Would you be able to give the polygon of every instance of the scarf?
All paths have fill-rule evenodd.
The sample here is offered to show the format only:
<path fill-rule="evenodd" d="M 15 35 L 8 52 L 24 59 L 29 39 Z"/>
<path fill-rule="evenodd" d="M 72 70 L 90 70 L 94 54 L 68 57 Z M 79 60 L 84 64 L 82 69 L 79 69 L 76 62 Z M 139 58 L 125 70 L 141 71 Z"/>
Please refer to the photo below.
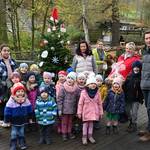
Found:
<path fill-rule="evenodd" d="M 97 86 L 95 89 L 91 89 L 87 87 L 86 86 L 86 90 L 88 94 L 88 95 L 90 98 L 94 98 L 98 90 Z"/>
<path fill-rule="evenodd" d="M 68 85 L 66 81 L 64 84 L 64 87 L 66 91 L 71 93 L 75 92 L 76 88 L 77 90 L 77 85 L 75 84 L 72 86 Z"/>
<path fill-rule="evenodd" d="M 8 74 L 8 78 L 10 79 L 11 78 L 12 70 L 9 59 L 4 59 L 4 62 L 6 66 Z"/>

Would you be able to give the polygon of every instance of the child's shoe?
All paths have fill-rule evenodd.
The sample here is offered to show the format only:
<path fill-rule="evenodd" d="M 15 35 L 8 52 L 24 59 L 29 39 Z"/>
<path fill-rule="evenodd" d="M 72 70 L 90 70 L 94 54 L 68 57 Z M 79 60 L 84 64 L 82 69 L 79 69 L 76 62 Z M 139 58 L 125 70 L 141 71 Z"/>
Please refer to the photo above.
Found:
<path fill-rule="evenodd" d="M 95 139 L 91 136 L 87 139 L 93 144 L 96 143 Z"/>
<path fill-rule="evenodd" d="M 40 139 L 38 143 L 39 144 L 44 144 L 45 142 L 44 138 L 42 137 L 40 137 Z"/>
<path fill-rule="evenodd" d="M 52 142 L 49 137 L 45 139 L 46 144 L 49 145 L 52 143 Z"/>
<path fill-rule="evenodd" d="M 87 137 L 82 137 L 82 143 L 83 145 L 87 145 Z"/>
<path fill-rule="evenodd" d="M 68 134 L 69 139 L 75 139 L 75 135 L 71 133 Z"/>
<path fill-rule="evenodd" d="M 111 126 L 106 126 L 106 135 L 110 135 L 111 131 Z"/>
<path fill-rule="evenodd" d="M 19 137 L 19 148 L 22 150 L 28 149 L 27 148 L 27 146 L 26 146 L 24 137 Z"/>
<path fill-rule="evenodd" d="M 67 134 L 63 134 L 62 137 L 63 141 L 67 141 L 68 139 L 67 138 Z"/>

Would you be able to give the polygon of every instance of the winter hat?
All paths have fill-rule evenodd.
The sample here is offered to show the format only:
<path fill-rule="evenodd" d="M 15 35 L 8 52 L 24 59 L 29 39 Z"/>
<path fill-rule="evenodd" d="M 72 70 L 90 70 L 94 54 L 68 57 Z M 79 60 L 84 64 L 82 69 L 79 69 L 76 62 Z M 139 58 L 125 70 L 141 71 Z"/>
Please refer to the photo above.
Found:
<path fill-rule="evenodd" d="M 136 67 L 142 69 L 142 63 L 140 61 L 136 61 L 132 63 L 132 69 Z"/>
<path fill-rule="evenodd" d="M 30 76 L 34 75 L 32 76 L 35 76 L 35 73 L 31 71 L 27 73 L 26 77 L 26 81 L 28 81 L 30 77 Z"/>
<path fill-rule="evenodd" d="M 58 72 L 58 76 L 61 75 L 67 76 L 67 72 L 62 70 Z"/>
<path fill-rule="evenodd" d="M 15 77 L 19 78 L 21 81 L 21 77 L 20 74 L 16 71 L 14 71 L 11 75 L 11 79 L 13 79 Z"/>
<path fill-rule="evenodd" d="M 98 74 L 95 76 L 96 80 L 99 80 L 103 82 L 103 78 L 102 75 Z"/>
<path fill-rule="evenodd" d="M 116 83 L 121 87 L 122 87 L 123 80 L 121 78 L 117 77 L 113 79 L 112 85 Z"/>
<path fill-rule="evenodd" d="M 27 68 L 28 70 L 28 64 L 26 63 L 21 63 L 19 66 L 19 68 Z"/>
<path fill-rule="evenodd" d="M 30 67 L 30 71 L 34 71 L 32 70 L 36 71 L 34 70 L 39 71 L 39 69 L 38 65 L 34 64 L 33 63 Z"/>
<path fill-rule="evenodd" d="M 77 78 L 82 78 L 86 79 L 86 75 L 83 73 L 78 73 L 77 76 Z"/>
<path fill-rule="evenodd" d="M 136 48 L 136 46 L 134 42 L 130 42 L 126 44 L 126 47 L 129 48 L 129 49 L 134 51 Z"/>
<path fill-rule="evenodd" d="M 43 79 L 45 77 L 52 78 L 53 77 L 52 73 L 48 72 L 44 71 L 46 72 L 43 72 Z"/>
<path fill-rule="evenodd" d="M 95 77 L 95 73 L 93 72 L 89 72 L 88 78 Z"/>
<path fill-rule="evenodd" d="M 67 76 L 67 78 L 73 78 L 71 79 L 76 80 L 77 76 L 75 72 L 70 72 Z"/>
<path fill-rule="evenodd" d="M 44 92 L 49 93 L 49 91 L 47 87 L 41 87 L 39 90 L 39 94 L 43 93 Z"/>
<path fill-rule="evenodd" d="M 11 89 L 11 94 L 14 96 L 18 90 L 24 89 L 22 90 L 26 91 L 26 90 L 23 84 L 19 82 L 17 83 L 15 83 Z"/>
<path fill-rule="evenodd" d="M 86 82 L 86 86 L 93 83 L 97 85 L 97 82 L 95 77 L 92 77 L 88 78 Z"/>
<path fill-rule="evenodd" d="M 73 72 L 73 68 L 71 67 L 70 66 L 67 70 L 67 73 Z"/>

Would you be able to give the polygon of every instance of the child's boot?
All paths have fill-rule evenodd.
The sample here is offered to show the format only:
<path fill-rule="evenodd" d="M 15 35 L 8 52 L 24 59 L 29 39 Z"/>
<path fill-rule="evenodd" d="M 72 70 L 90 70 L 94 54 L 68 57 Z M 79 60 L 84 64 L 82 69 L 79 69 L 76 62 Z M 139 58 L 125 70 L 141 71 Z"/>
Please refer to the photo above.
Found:
<path fill-rule="evenodd" d="M 23 137 L 19 137 L 19 146 L 21 150 L 23 150 L 27 149 L 26 143 L 25 142 L 25 138 Z"/>
<path fill-rule="evenodd" d="M 118 128 L 118 126 L 117 125 L 113 125 L 113 132 L 114 134 L 118 134 L 119 133 Z"/>
<path fill-rule="evenodd" d="M 62 137 L 63 141 L 67 141 L 68 139 L 67 138 L 67 134 L 62 134 Z"/>
<path fill-rule="evenodd" d="M 75 139 L 75 135 L 71 133 L 68 134 L 69 139 Z"/>
<path fill-rule="evenodd" d="M 10 150 L 16 150 L 17 140 L 18 139 L 11 139 L 10 144 Z"/>
<path fill-rule="evenodd" d="M 92 144 L 96 143 L 95 139 L 91 136 L 93 135 L 89 135 L 88 139 Z"/>
<path fill-rule="evenodd" d="M 111 126 L 106 126 L 106 135 L 110 135 L 111 131 Z"/>
<path fill-rule="evenodd" d="M 87 136 L 85 135 L 83 135 L 82 139 L 82 143 L 83 145 L 87 145 Z"/>

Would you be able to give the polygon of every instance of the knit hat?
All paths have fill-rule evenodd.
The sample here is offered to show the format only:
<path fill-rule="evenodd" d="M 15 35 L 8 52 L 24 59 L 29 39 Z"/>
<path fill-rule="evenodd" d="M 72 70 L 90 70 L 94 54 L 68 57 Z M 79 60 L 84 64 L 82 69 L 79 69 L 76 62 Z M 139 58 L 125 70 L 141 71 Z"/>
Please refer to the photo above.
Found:
<path fill-rule="evenodd" d="M 33 63 L 30 67 L 30 71 L 34 71 L 32 70 L 36 71 L 34 70 L 39 71 L 39 69 L 38 65 L 34 64 Z"/>
<path fill-rule="evenodd" d="M 93 83 L 97 85 L 97 82 L 95 77 L 92 77 L 88 78 L 86 82 L 86 86 Z"/>
<path fill-rule="evenodd" d="M 130 42 L 126 44 L 126 47 L 129 48 L 129 49 L 134 51 L 136 48 L 136 46 L 134 42 Z"/>
<path fill-rule="evenodd" d="M 71 79 L 76 80 L 77 75 L 76 74 L 75 72 L 70 72 L 67 76 L 67 78 L 73 78 Z"/>
<path fill-rule="evenodd" d="M 123 80 L 121 78 L 117 77 L 113 79 L 112 85 L 116 83 L 121 87 L 122 87 Z"/>
<path fill-rule="evenodd" d="M 49 91 L 47 87 L 40 87 L 39 91 L 39 95 L 40 94 L 44 92 L 49 93 Z"/>
<path fill-rule="evenodd" d="M 142 69 L 142 63 L 140 61 L 136 61 L 132 63 L 132 69 L 136 67 Z"/>
<path fill-rule="evenodd" d="M 21 81 L 21 77 L 20 74 L 16 71 L 14 71 L 11 75 L 11 79 L 13 79 L 15 77 L 19 78 Z"/>
<path fill-rule="evenodd" d="M 52 73 L 48 72 L 44 71 L 46 72 L 43 72 L 43 79 L 45 77 L 52 78 L 53 77 Z"/>
<path fill-rule="evenodd" d="M 58 75 L 62 75 L 67 76 L 67 72 L 62 70 L 58 72 Z"/>
<path fill-rule="evenodd" d="M 28 68 L 28 64 L 26 63 L 21 63 L 19 66 L 19 68 Z"/>
<path fill-rule="evenodd" d="M 23 89 L 25 91 L 26 90 L 23 84 L 19 82 L 17 83 L 15 83 L 11 89 L 11 94 L 14 96 L 18 90 L 19 90 Z"/>
<path fill-rule="evenodd" d="M 95 73 L 93 72 L 89 72 L 88 78 L 95 77 Z"/>
<path fill-rule="evenodd" d="M 73 72 L 73 68 L 71 67 L 70 66 L 67 70 L 67 73 Z"/>
<path fill-rule="evenodd" d="M 27 73 L 26 78 L 27 82 L 29 80 L 30 76 L 33 76 L 31 75 L 35 76 L 35 73 L 31 71 Z"/>
<path fill-rule="evenodd" d="M 77 78 L 82 78 L 86 79 L 86 75 L 83 73 L 78 73 L 77 76 Z"/>
<path fill-rule="evenodd" d="M 96 80 L 99 80 L 103 82 L 103 78 L 102 75 L 98 74 L 96 76 Z"/>

